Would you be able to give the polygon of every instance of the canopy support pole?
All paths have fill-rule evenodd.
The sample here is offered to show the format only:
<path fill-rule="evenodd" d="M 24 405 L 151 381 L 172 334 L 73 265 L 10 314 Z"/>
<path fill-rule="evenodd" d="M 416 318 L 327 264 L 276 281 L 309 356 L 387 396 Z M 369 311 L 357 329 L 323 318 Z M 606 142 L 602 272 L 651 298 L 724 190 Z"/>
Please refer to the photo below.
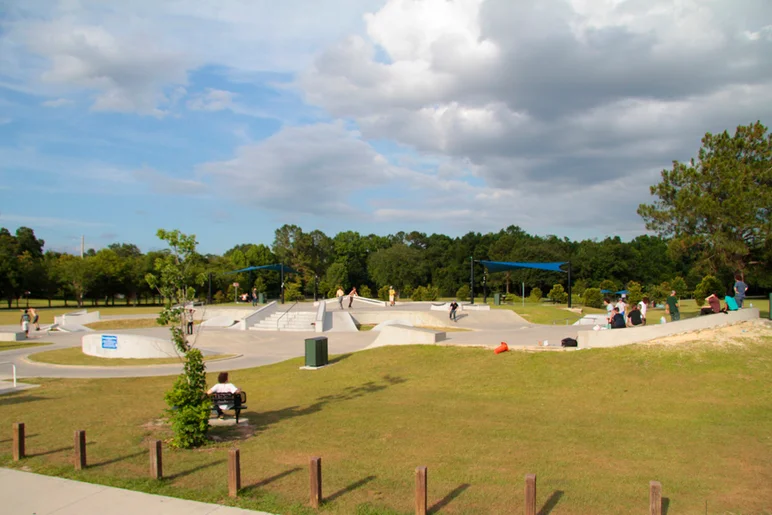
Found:
<path fill-rule="evenodd" d="M 471 304 L 474 304 L 474 259 L 472 255 L 470 258 L 470 294 Z"/>

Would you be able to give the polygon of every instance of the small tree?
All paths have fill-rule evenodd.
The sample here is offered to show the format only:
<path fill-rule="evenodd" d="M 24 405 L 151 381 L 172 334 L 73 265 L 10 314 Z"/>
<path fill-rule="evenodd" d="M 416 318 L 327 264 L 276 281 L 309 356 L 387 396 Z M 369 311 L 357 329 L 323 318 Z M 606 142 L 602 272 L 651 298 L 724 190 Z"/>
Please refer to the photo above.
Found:
<path fill-rule="evenodd" d="M 358 292 L 360 296 L 367 298 L 372 298 L 372 292 L 368 285 L 363 285 L 359 288 Z"/>
<path fill-rule="evenodd" d="M 618 289 L 618 284 L 614 281 L 610 279 L 607 279 L 600 282 L 600 290 L 607 290 L 611 292 L 611 293 L 615 293 Z"/>
<path fill-rule="evenodd" d="M 726 290 L 724 286 L 715 276 L 707 275 L 702 280 L 697 286 L 694 291 L 695 299 L 699 306 L 711 293 L 716 293 L 718 296 L 723 297 Z"/>
<path fill-rule="evenodd" d="M 414 301 L 421 301 L 425 300 L 426 292 L 426 288 L 422 286 L 419 286 L 412 291 L 411 295 L 411 299 Z"/>
<path fill-rule="evenodd" d="M 670 283 L 672 290 L 675 290 L 680 298 L 688 297 L 690 293 L 688 286 L 685 280 L 680 276 L 676 276 Z M 670 293 L 668 290 L 668 295 Z"/>
<path fill-rule="evenodd" d="M 548 297 L 554 301 L 552 302 L 559 303 L 566 303 L 569 295 L 565 292 L 564 287 L 560 284 L 555 284 L 548 294 Z"/>
<path fill-rule="evenodd" d="M 584 305 L 588 307 L 601 308 L 603 304 L 603 296 L 601 293 L 600 288 L 586 288 L 583 293 L 582 300 Z"/>
<path fill-rule="evenodd" d="M 539 302 L 543 295 L 541 288 L 536 287 L 531 290 L 528 301 L 533 302 Z"/>
<path fill-rule="evenodd" d="M 258 277 L 255 281 L 253 285 L 253 286 L 256 290 L 259 293 L 265 293 L 266 291 L 266 286 L 265 282 L 262 277 Z"/>
<path fill-rule="evenodd" d="M 581 297 L 583 294 L 585 289 L 589 287 L 587 280 L 583 279 L 578 279 L 580 280 L 575 281 L 572 288 L 572 294 L 577 295 Z"/>
<path fill-rule="evenodd" d="M 194 235 L 184 235 L 177 230 L 169 231 L 158 229 L 157 236 L 169 245 L 170 251 L 155 260 L 154 267 L 156 274 L 146 274 L 146 280 L 151 288 L 155 288 L 165 300 L 166 306 L 157 319 L 160 325 L 171 325 L 172 342 L 179 353 L 183 355 L 185 360 L 183 373 L 177 377 L 172 389 L 166 393 L 165 399 L 170 408 L 168 411 L 174 435 L 171 445 L 181 448 L 190 448 L 202 445 L 206 441 L 210 403 L 206 395 L 205 365 L 200 350 L 191 347 L 184 334 L 184 309 L 189 300 L 193 299 L 194 293 L 193 284 L 203 285 L 205 278 L 204 273 L 194 274 L 192 259 L 196 253 L 196 241 Z"/>
<path fill-rule="evenodd" d="M 388 301 L 389 299 L 389 293 L 390 287 L 389 285 L 385 285 L 378 289 L 378 298 L 379 300 Z"/>
<path fill-rule="evenodd" d="M 469 285 L 465 284 L 463 284 L 456 292 L 456 298 L 459 300 L 465 301 L 470 300 L 470 290 Z"/>
<path fill-rule="evenodd" d="M 637 305 L 641 301 L 643 297 L 643 293 L 642 288 L 640 284 L 634 281 L 630 281 L 627 286 L 627 291 L 628 301 L 630 305 Z"/>
<path fill-rule="evenodd" d="M 669 294 L 671 290 L 670 283 L 664 282 L 658 285 L 652 285 L 646 288 L 646 293 L 650 300 L 656 304 L 664 303 Z"/>

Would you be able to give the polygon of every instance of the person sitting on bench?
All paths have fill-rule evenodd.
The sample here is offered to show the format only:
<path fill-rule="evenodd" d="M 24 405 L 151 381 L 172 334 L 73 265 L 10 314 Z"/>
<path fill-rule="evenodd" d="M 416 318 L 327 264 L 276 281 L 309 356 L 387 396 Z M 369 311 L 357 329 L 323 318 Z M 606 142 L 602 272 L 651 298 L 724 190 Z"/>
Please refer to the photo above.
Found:
<path fill-rule="evenodd" d="M 233 384 L 229 382 L 229 377 L 228 372 L 220 372 L 218 376 L 218 383 L 208 390 L 206 394 L 211 395 L 217 393 L 231 393 L 229 394 L 241 393 L 241 390 Z M 219 405 L 215 404 L 214 406 L 220 419 L 224 418 L 223 410 L 231 407 L 227 405 Z"/>

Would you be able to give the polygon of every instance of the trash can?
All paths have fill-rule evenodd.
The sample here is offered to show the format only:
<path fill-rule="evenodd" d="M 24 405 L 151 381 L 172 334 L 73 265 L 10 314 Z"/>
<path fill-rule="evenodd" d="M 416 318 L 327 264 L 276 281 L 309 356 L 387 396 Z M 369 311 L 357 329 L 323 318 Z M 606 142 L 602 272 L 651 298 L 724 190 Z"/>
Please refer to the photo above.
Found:
<path fill-rule="evenodd" d="M 320 367 L 328 364 L 328 338 L 320 336 L 305 339 L 305 366 L 310 367 Z"/>
<path fill-rule="evenodd" d="M 258 303 L 263 304 L 265 303 L 265 295 L 262 291 L 261 293 L 258 293 Z"/>
<path fill-rule="evenodd" d="M 502 294 L 498 292 L 495 292 L 494 295 L 494 304 L 497 305 L 501 305 L 502 301 Z"/>

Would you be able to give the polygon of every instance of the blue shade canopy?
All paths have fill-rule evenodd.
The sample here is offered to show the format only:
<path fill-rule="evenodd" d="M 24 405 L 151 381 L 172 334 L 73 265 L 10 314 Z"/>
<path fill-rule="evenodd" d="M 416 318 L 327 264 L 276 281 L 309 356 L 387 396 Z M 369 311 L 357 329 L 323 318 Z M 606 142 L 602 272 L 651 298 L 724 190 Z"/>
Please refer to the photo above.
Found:
<path fill-rule="evenodd" d="M 258 270 L 265 270 L 280 271 L 282 270 L 287 273 L 299 273 L 293 269 L 286 265 L 280 264 L 271 264 L 273 265 L 254 266 L 241 269 L 229 272 L 226 274 L 232 274 L 251 271 Z"/>
<path fill-rule="evenodd" d="M 608 294 L 612 293 L 611 290 L 603 289 L 601 290 L 600 290 L 602 294 Z"/>
<path fill-rule="evenodd" d="M 616 292 L 615 293 L 619 295 L 624 294 L 628 294 L 628 291 L 626 290 L 621 290 Z"/>
<path fill-rule="evenodd" d="M 527 263 L 523 262 L 504 262 L 482 261 L 481 259 L 480 263 L 488 269 L 490 273 L 505 271 L 520 268 L 537 269 L 550 271 L 563 272 L 568 272 L 560 268 L 563 265 L 568 263 L 566 262 Z"/>

